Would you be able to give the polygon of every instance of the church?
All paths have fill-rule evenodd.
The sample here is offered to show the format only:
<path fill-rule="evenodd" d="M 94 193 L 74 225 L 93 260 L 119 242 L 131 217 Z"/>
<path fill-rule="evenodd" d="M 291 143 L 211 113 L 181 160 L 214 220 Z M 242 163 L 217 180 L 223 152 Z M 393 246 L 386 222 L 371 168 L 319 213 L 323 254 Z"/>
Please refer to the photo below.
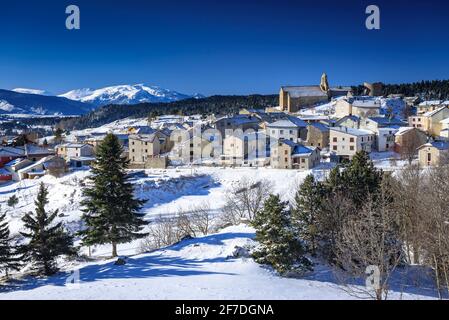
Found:
<path fill-rule="evenodd" d="M 329 102 L 332 98 L 346 95 L 351 92 L 351 87 L 338 87 L 330 88 L 328 83 L 327 74 L 322 74 L 320 85 L 302 86 L 282 86 L 280 90 L 279 99 L 279 106 L 282 111 L 291 112 L 296 112 L 307 107 L 311 107 L 317 104 Z"/>

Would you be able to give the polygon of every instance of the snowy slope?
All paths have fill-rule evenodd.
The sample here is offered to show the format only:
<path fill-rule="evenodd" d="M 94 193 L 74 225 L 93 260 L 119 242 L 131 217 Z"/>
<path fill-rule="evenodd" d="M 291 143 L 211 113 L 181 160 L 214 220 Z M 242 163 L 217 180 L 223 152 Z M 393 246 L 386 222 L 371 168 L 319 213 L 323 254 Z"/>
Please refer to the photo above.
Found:
<path fill-rule="evenodd" d="M 114 86 L 98 89 L 91 89 L 87 88 L 74 90 L 60 95 L 62 97 L 83 102 L 90 103 L 94 105 L 99 106 L 110 104 L 134 104 L 146 102 L 171 102 L 194 97 L 195 98 L 201 98 L 201 95 L 188 95 L 179 93 L 171 90 L 165 89 L 155 86 L 147 86 L 143 84 L 138 84 L 134 85 L 122 85 Z"/>
<path fill-rule="evenodd" d="M 309 274 L 300 279 L 282 278 L 278 276 L 268 268 L 257 264 L 250 258 L 233 258 L 235 247 L 251 247 L 255 245 L 253 228 L 243 225 L 223 229 L 218 233 L 185 241 L 170 247 L 149 253 L 128 257 L 125 266 L 114 266 L 114 260 L 86 263 L 77 266 L 66 264 L 64 272 L 47 279 L 31 279 L 27 281 L 19 282 L 0 293 L 0 299 L 146 299 L 231 300 L 235 299 L 256 300 L 270 299 L 277 300 L 302 299 L 352 299 L 335 280 L 332 271 L 324 266 L 317 266 L 317 271 Z M 417 294 L 413 288 L 403 287 L 400 292 L 393 290 L 390 294 L 390 299 L 429 299 L 435 296 L 423 290 Z M 79 281 L 75 284 L 67 284 L 69 273 L 74 270 L 79 273 Z"/>
<path fill-rule="evenodd" d="M 40 95 L 50 96 L 53 95 L 49 92 L 44 90 L 37 89 L 21 88 L 16 88 L 11 91 L 13 91 L 19 93 L 31 94 Z"/>
<path fill-rule="evenodd" d="M 61 261 L 62 273 L 44 280 L 31 278 L 15 282 L 12 286 L 0 289 L 0 299 L 351 299 L 335 280 L 331 270 L 324 265 L 317 265 L 315 271 L 300 279 L 281 278 L 270 270 L 257 264 L 250 258 L 231 258 L 236 246 L 254 246 L 254 229 L 243 225 L 223 229 L 214 234 L 185 241 L 171 247 L 139 255 L 140 240 L 118 246 L 118 253 L 129 257 L 125 266 L 115 266 L 112 260 L 102 260 L 111 253 L 109 245 L 93 247 L 94 262 Z M 209 203 L 212 211 L 218 213 L 224 204 L 225 195 L 231 187 L 238 185 L 241 178 L 256 179 L 268 179 L 274 183 L 272 192 L 281 194 L 284 200 L 291 199 L 296 185 L 302 181 L 309 172 L 263 168 L 258 169 L 246 168 L 226 169 L 202 167 L 194 169 L 188 168 L 160 170 L 156 169 L 134 174 L 133 181 L 137 196 L 148 200 L 143 211 L 149 221 L 161 215 L 168 216 L 176 213 L 180 208 L 187 209 L 191 204 Z M 49 188 L 49 210 L 59 209 L 63 216 L 58 217 L 73 233 L 81 228 L 80 212 L 81 191 L 84 181 L 90 174 L 88 170 L 79 170 L 60 178 L 47 176 L 38 179 L 0 185 L 0 205 L 7 214 L 13 234 L 17 234 L 22 228 L 21 216 L 34 208 L 33 201 L 37 193 L 39 182 L 44 182 Z M 397 299 L 427 299 L 436 297 L 433 292 L 412 287 L 393 288 L 394 293 L 389 297 Z M 66 283 L 67 275 L 74 270 L 79 270 L 80 282 L 77 287 Z M 7 208 L 6 201 L 13 193 L 19 197 L 19 205 L 13 210 Z M 317 169 L 314 173 L 318 178 L 323 173 Z"/>
<path fill-rule="evenodd" d="M 40 115 L 81 115 L 93 110 L 93 105 L 71 100 L 61 97 L 48 96 L 39 94 L 37 92 L 19 92 L 0 89 L 0 114 L 17 114 Z"/>

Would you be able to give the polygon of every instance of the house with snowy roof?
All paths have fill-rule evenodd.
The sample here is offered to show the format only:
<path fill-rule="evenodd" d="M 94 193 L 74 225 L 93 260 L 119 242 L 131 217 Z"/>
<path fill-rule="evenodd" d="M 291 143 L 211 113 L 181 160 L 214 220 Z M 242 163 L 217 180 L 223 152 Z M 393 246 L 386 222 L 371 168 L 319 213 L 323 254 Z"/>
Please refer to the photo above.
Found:
<path fill-rule="evenodd" d="M 271 167 L 278 169 L 287 169 L 308 170 L 313 168 L 320 163 L 320 148 L 308 146 L 289 140 L 280 140 L 276 147 L 272 147 L 271 152 Z"/>
<path fill-rule="evenodd" d="M 400 119 L 396 117 L 392 116 L 391 117 L 385 116 L 375 116 L 361 119 L 359 128 L 369 130 L 375 133 L 375 148 L 381 152 L 390 151 L 394 150 L 395 142 L 395 133 L 402 127 L 408 125 Z"/>
<path fill-rule="evenodd" d="M 358 129 L 343 127 L 334 127 L 330 129 L 330 151 L 337 155 L 341 159 L 346 159 L 351 160 L 354 155 L 358 152 L 362 150 L 368 152 L 368 153 L 372 151 L 375 145 L 375 133 L 372 131 L 364 129 Z"/>
<path fill-rule="evenodd" d="M 7 163 L 8 163 L 13 160 L 20 158 L 24 158 L 26 157 L 24 148 L 22 147 L 13 147 L 3 146 L 5 147 L 0 147 L 0 168 L 1 168 Z"/>
<path fill-rule="evenodd" d="M 449 163 L 449 142 L 443 141 L 436 141 L 430 142 L 425 144 L 418 148 L 419 165 L 423 167 L 436 166 Z"/>
<path fill-rule="evenodd" d="M 262 122 L 260 118 L 256 116 L 249 114 L 237 114 L 239 115 L 227 116 L 223 117 L 216 120 L 213 125 L 215 129 L 219 131 L 223 140 L 228 134 L 232 134 L 234 131 L 239 130 L 245 131 L 249 129 L 257 131 L 261 128 Z"/>
<path fill-rule="evenodd" d="M 237 131 L 233 134 L 227 136 L 223 141 L 223 152 L 221 156 L 221 164 L 226 165 L 237 166 L 262 167 L 268 165 L 270 160 L 270 138 L 263 129 L 259 131 L 247 131 L 245 132 Z"/>
<path fill-rule="evenodd" d="M 313 122 L 307 126 L 307 138 L 305 144 L 305 145 L 313 147 L 317 147 L 321 149 L 328 148 L 329 146 L 330 131 L 328 126 L 322 123 L 318 122 Z"/>
<path fill-rule="evenodd" d="M 449 101 L 436 100 L 433 100 L 429 101 L 424 101 L 418 104 L 417 109 L 417 115 L 422 115 L 426 113 L 434 111 L 441 108 L 441 107 L 448 106 L 449 106 Z"/>
<path fill-rule="evenodd" d="M 379 99 L 371 97 L 349 97 L 342 99 L 337 100 L 335 106 L 335 117 L 340 118 L 347 116 L 352 115 L 364 118 L 365 117 L 376 116 L 380 114 L 381 107 L 381 103 Z"/>
<path fill-rule="evenodd" d="M 340 86 L 334 87 L 329 87 L 326 74 L 322 74 L 321 85 L 295 86 L 281 86 L 279 94 L 279 106 L 281 111 L 285 111 L 291 113 L 297 112 L 302 109 L 316 105 L 325 103 L 330 101 L 330 99 L 337 97 L 345 96 L 353 90 L 349 87 L 344 87 Z"/>
<path fill-rule="evenodd" d="M 268 124 L 266 128 L 267 135 L 278 140 L 282 139 L 289 140 L 296 142 L 300 140 L 306 140 L 307 136 L 307 123 L 302 120 L 298 118 L 293 116 L 289 116 L 288 118 L 279 120 Z"/>
<path fill-rule="evenodd" d="M 417 128 L 421 130 L 434 137 L 439 137 L 442 129 L 443 129 L 443 124 L 441 121 L 449 117 L 449 106 L 443 106 L 435 110 L 427 112 L 421 115 L 411 116 L 409 118 L 409 126 Z"/>
<path fill-rule="evenodd" d="M 410 127 L 400 127 L 395 134 L 395 142 L 394 151 L 407 157 L 411 159 L 416 155 L 418 146 L 421 146 L 427 142 L 428 138 L 426 133 L 416 128 Z"/>

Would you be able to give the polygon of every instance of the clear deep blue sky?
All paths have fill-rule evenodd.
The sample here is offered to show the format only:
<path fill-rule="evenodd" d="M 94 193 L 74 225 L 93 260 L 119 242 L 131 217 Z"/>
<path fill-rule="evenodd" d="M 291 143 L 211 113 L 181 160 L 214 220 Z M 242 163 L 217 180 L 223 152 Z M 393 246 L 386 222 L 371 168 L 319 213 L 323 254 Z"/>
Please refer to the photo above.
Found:
<path fill-rule="evenodd" d="M 139 83 L 153 84 L 187 93 L 222 94 L 276 93 L 280 85 L 293 84 L 317 84 L 323 71 L 328 73 L 331 85 L 350 85 L 370 81 L 381 81 L 391 83 L 407 82 L 425 79 L 449 79 L 449 0 L 408 1 L 346 0 L 335 1 L 327 0 L 312 1 L 222 0 L 147 1 L 141 0 L 112 1 L 101 0 L 30 0 L 0 2 L 0 88 L 11 89 L 17 87 L 37 88 L 59 93 L 76 88 Z M 378 4 L 381 11 L 381 31 L 368 31 L 365 27 L 365 7 L 370 4 Z M 65 7 L 70 4 L 77 4 L 81 11 L 81 31 L 69 31 L 65 29 Z"/>

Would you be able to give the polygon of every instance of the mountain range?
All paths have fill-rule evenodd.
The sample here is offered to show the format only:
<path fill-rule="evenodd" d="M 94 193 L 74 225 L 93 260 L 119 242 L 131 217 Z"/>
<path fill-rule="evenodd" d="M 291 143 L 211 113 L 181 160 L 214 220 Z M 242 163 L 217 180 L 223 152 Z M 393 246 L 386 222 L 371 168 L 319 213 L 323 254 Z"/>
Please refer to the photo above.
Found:
<path fill-rule="evenodd" d="M 128 105 L 142 103 L 168 103 L 193 98 L 199 99 L 205 97 L 199 94 L 189 95 L 166 89 L 155 86 L 149 86 L 142 84 L 136 84 L 134 85 L 123 85 L 113 86 L 97 89 L 86 88 L 73 90 L 56 96 L 47 91 L 36 89 L 18 88 L 11 90 L 0 90 L 0 114 L 19 114 L 42 115 L 81 115 L 93 110 L 98 107 L 111 104 Z"/>

